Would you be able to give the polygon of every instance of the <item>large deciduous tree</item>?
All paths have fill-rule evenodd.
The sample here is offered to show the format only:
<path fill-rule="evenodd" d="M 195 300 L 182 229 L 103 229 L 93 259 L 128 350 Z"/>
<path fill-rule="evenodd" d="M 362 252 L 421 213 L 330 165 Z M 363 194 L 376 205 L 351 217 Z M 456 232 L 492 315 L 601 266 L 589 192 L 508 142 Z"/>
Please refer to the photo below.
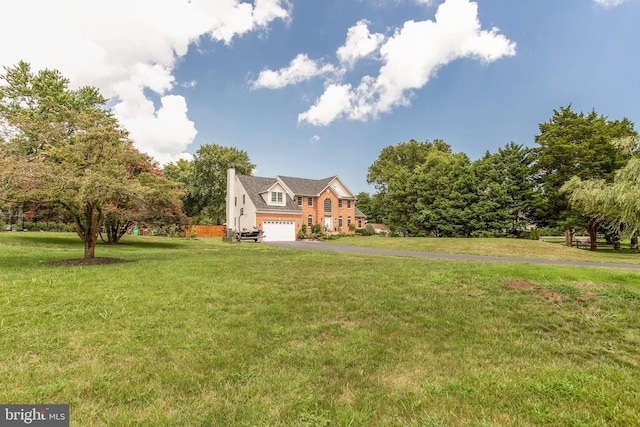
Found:
<path fill-rule="evenodd" d="M 189 196 L 194 203 L 202 222 L 207 222 L 213 225 L 222 225 L 226 218 L 226 192 L 227 172 L 228 168 L 235 168 L 237 174 L 251 175 L 255 166 L 250 161 L 247 152 L 233 147 L 226 147 L 215 144 L 204 144 L 197 150 L 192 161 L 191 174 L 188 184 Z"/>
<path fill-rule="evenodd" d="M 368 169 L 367 182 L 374 185 L 378 192 L 375 196 L 384 208 L 384 212 L 379 212 L 384 218 L 386 223 L 393 229 L 405 234 L 416 234 L 420 230 L 413 225 L 412 216 L 415 212 L 418 200 L 416 192 L 412 182 L 419 167 L 425 163 L 430 153 L 435 152 L 451 153 L 451 148 L 444 141 L 438 140 L 431 142 L 419 142 L 415 140 L 383 148 L 378 158 Z"/>
<path fill-rule="evenodd" d="M 116 205 L 121 209 L 127 206 L 144 206 L 156 196 L 179 204 L 179 194 L 169 180 L 160 175 L 150 158 L 135 149 L 126 132 L 109 112 L 102 108 L 106 101 L 95 88 L 85 87 L 75 90 L 69 89 L 69 81 L 56 71 L 48 70 L 32 73 L 29 64 L 20 62 L 17 66 L 5 69 L 5 74 L 0 77 L 6 83 L 0 86 L 0 116 L 5 125 L 2 137 L 0 164 L 0 191 L 7 200 L 61 205 L 73 219 L 77 233 L 84 243 L 84 258 L 93 258 L 98 237 L 104 223 L 106 213 Z"/>
<path fill-rule="evenodd" d="M 637 246 L 637 237 L 640 233 L 640 155 L 638 151 L 640 140 L 637 136 L 619 139 L 614 142 L 617 147 L 632 156 L 624 166 L 616 172 L 611 183 L 604 179 L 591 179 L 583 180 L 576 175 L 562 187 L 562 191 L 568 193 L 570 202 L 603 224 L 613 235 L 631 239 Z"/>
<path fill-rule="evenodd" d="M 582 180 L 601 179 L 607 182 L 611 182 L 616 171 L 626 163 L 629 156 L 611 143 L 614 139 L 636 135 L 632 123 L 626 119 L 612 121 L 594 111 L 588 114 L 576 113 L 568 106 L 555 111 L 550 121 L 539 125 L 540 134 L 534 138 L 539 146 L 536 150 L 537 158 L 535 167 L 539 184 L 540 201 L 536 214 L 539 224 L 565 227 L 566 244 L 571 245 L 575 227 L 584 227 L 588 229 L 595 250 L 597 228 L 600 223 L 598 216 L 584 215 L 581 211 L 571 208 L 567 195 L 560 191 L 563 185 L 575 176 Z"/>
<path fill-rule="evenodd" d="M 186 217 L 182 209 L 182 199 L 186 191 L 178 189 L 179 184 L 171 179 L 167 179 L 155 163 L 143 155 L 142 159 L 130 158 L 130 166 L 129 171 L 134 180 L 135 190 L 128 193 L 122 193 L 110 200 L 104 205 L 104 231 L 107 237 L 107 242 L 111 244 L 117 243 L 131 228 L 135 223 L 150 227 L 183 226 L 186 222 Z M 138 156 L 141 153 L 135 152 Z"/>

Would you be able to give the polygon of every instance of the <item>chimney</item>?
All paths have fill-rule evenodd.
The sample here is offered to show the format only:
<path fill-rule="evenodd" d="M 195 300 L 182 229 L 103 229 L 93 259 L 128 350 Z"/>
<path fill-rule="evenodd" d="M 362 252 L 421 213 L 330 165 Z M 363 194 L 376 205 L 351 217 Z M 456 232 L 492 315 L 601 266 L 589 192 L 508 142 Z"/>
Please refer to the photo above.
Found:
<path fill-rule="evenodd" d="M 236 177 L 234 168 L 229 168 L 227 171 L 227 184 L 226 207 L 226 231 L 227 237 L 233 236 L 234 201 L 235 187 L 235 181 Z"/>

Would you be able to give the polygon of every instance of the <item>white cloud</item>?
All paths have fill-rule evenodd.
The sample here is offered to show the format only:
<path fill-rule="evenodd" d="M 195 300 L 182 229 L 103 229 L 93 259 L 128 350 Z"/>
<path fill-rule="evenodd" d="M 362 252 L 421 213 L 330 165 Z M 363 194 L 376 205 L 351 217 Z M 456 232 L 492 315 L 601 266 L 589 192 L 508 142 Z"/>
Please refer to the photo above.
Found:
<path fill-rule="evenodd" d="M 315 143 L 321 140 L 320 136 L 316 134 L 311 137 L 309 141 L 312 143 Z"/>
<path fill-rule="evenodd" d="M 325 90 L 324 94 L 319 98 L 314 106 L 310 108 L 307 112 L 301 113 L 298 117 L 298 122 L 306 121 L 314 125 L 327 125 L 334 121 L 342 114 L 349 109 L 352 103 L 350 90 L 352 86 L 346 85 L 330 84 Z"/>
<path fill-rule="evenodd" d="M 197 132 L 193 123 L 187 116 L 187 105 L 185 100 L 182 96 L 172 95 L 166 95 L 161 98 L 161 107 L 156 111 L 152 102 L 145 98 L 139 97 L 135 104 L 132 99 L 126 103 L 119 103 L 113 108 L 125 128 L 129 129 L 132 139 L 137 142 L 141 141 L 148 142 L 144 150 L 162 164 L 177 160 L 184 153 L 175 151 L 175 147 L 185 147 L 191 143 L 195 137 Z"/>
<path fill-rule="evenodd" d="M 251 83 L 253 88 L 263 88 L 276 89 L 308 80 L 314 77 L 329 73 L 334 73 L 336 70 L 334 66 L 330 64 L 320 66 L 319 61 L 312 60 L 305 54 L 299 54 L 290 62 L 289 66 L 276 71 L 266 69 L 261 71 L 257 79 Z"/>
<path fill-rule="evenodd" d="M 609 8 L 617 6 L 625 2 L 627 0 L 594 0 L 596 4 L 600 5 L 606 8 Z"/>
<path fill-rule="evenodd" d="M 235 0 L 124 0 L 95 1 L 77 0 L 23 0 L 14 2 L 4 2 L 0 7 L 3 23 L 0 27 L 0 39 L 8 41 L 0 51 L 0 65 L 11 66 L 22 60 L 29 62 L 34 70 L 46 68 L 57 69 L 76 86 L 87 85 L 97 86 L 103 94 L 115 101 L 114 111 L 122 124 L 130 131 L 138 148 L 162 162 L 180 158 L 196 134 L 194 125 L 187 115 L 187 106 L 183 97 L 169 94 L 176 83 L 173 74 L 177 61 L 186 54 L 190 44 L 195 43 L 203 36 L 229 44 L 235 36 L 266 28 L 274 19 L 288 20 L 290 11 L 287 0 L 256 0 L 252 3 Z M 144 90 L 151 90 L 160 96 L 162 107 L 156 110 L 152 102 L 144 95 Z"/>
<path fill-rule="evenodd" d="M 366 57 L 377 50 L 378 47 L 384 39 L 384 35 L 378 33 L 370 34 L 368 27 L 368 22 L 365 20 L 361 20 L 354 26 L 348 29 L 347 39 L 344 45 L 337 49 L 337 56 L 341 63 L 351 67 L 361 58 Z"/>
<path fill-rule="evenodd" d="M 477 3 L 466 0 L 447 0 L 437 8 L 434 21 L 408 21 L 380 46 L 379 51 L 382 64 L 377 77 L 365 76 L 354 90 L 351 85 L 332 82 L 326 85 L 324 93 L 309 110 L 298 116 L 299 123 L 305 121 L 314 125 L 327 125 L 341 117 L 358 120 L 366 120 L 391 110 L 396 107 L 409 105 L 412 90 L 421 88 L 426 85 L 440 67 L 460 58 L 473 58 L 488 63 L 506 56 L 515 55 L 516 45 L 498 32 L 497 28 L 482 30 L 478 16 Z"/>

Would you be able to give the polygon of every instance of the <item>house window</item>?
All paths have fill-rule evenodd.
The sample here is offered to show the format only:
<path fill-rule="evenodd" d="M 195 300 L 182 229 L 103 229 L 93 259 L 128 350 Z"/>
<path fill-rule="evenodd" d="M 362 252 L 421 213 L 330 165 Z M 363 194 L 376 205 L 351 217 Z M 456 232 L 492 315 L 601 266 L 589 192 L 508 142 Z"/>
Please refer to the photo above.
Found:
<path fill-rule="evenodd" d="M 324 212 L 328 212 L 328 213 L 332 212 L 332 203 L 331 199 L 327 198 L 324 201 Z"/>
<path fill-rule="evenodd" d="M 313 216 L 311 215 L 309 215 L 307 220 L 307 224 L 310 228 L 313 224 Z"/>
<path fill-rule="evenodd" d="M 246 196 L 247 195 L 243 194 L 243 206 L 246 202 Z"/>
<path fill-rule="evenodd" d="M 283 194 L 284 193 L 275 191 L 271 193 L 271 202 L 276 203 L 282 203 L 283 201 Z"/>
<path fill-rule="evenodd" d="M 301 206 L 302 206 L 303 202 L 303 198 L 302 196 L 298 196 L 297 199 L 298 205 Z"/>
<path fill-rule="evenodd" d="M 313 205 L 313 198 L 311 197 L 307 197 L 307 205 L 310 207 L 314 206 Z"/>
<path fill-rule="evenodd" d="M 234 197 L 234 206 L 237 206 L 237 197 Z"/>
<path fill-rule="evenodd" d="M 361 229 L 362 229 L 362 220 L 360 217 L 358 220 L 358 228 Z"/>
<path fill-rule="evenodd" d="M 338 221 L 338 228 L 342 228 L 343 226 L 343 217 L 341 216 L 339 216 Z"/>
<path fill-rule="evenodd" d="M 352 219 L 349 215 L 347 219 L 347 224 L 348 226 L 352 224 Z"/>
<path fill-rule="evenodd" d="M 338 201 L 338 208 L 343 208 L 343 201 L 344 200 L 340 199 Z"/>
<path fill-rule="evenodd" d="M 347 203 L 347 208 L 350 209 L 351 209 L 352 205 L 352 201 L 350 200 L 348 200 Z"/>

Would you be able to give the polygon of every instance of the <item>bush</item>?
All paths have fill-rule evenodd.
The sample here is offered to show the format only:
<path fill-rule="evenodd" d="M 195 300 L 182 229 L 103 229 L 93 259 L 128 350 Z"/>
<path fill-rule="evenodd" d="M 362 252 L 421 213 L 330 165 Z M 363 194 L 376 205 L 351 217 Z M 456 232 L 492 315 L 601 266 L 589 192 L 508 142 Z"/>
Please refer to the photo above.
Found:
<path fill-rule="evenodd" d="M 540 238 L 540 230 L 536 229 L 538 228 L 534 228 L 530 230 L 529 239 L 534 240 L 539 240 Z"/>
<path fill-rule="evenodd" d="M 302 230 L 299 230 L 297 234 L 297 238 L 298 240 L 302 240 L 307 238 L 306 232 L 305 231 L 301 229 Z"/>
<path fill-rule="evenodd" d="M 23 226 L 23 230 L 30 231 L 38 231 L 61 232 L 74 232 L 75 228 L 73 224 L 69 224 L 52 222 L 35 222 L 25 221 Z M 14 224 L 14 230 L 18 229 L 18 224 Z"/>
<path fill-rule="evenodd" d="M 563 227 L 558 226 L 556 227 L 543 227 L 538 229 L 540 237 L 541 236 L 564 236 L 565 231 Z"/>
<path fill-rule="evenodd" d="M 472 232 L 471 233 L 471 237 L 476 238 L 493 238 L 501 236 L 496 233 L 496 232 L 484 230 L 476 230 Z"/>
<path fill-rule="evenodd" d="M 321 232 L 322 230 L 322 226 L 319 224 L 315 224 L 311 226 L 311 233 L 313 234 L 317 234 Z"/>
<path fill-rule="evenodd" d="M 372 224 L 368 224 L 367 223 L 366 228 L 367 235 L 375 235 L 376 233 L 374 228 Z"/>

